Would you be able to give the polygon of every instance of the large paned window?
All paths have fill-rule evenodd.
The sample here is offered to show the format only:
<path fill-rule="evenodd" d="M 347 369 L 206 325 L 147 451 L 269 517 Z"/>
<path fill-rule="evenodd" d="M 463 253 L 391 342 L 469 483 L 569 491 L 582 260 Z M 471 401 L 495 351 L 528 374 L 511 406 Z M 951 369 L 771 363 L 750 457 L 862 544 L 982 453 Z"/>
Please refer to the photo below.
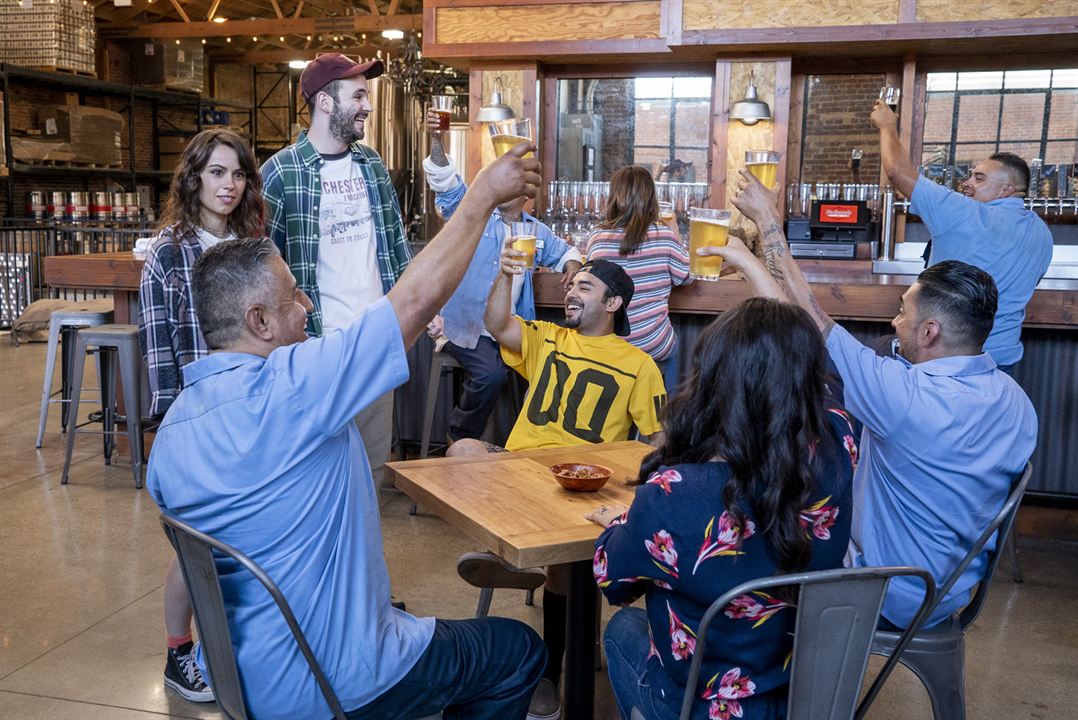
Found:
<path fill-rule="evenodd" d="M 973 164 L 996 152 L 1012 152 L 1029 161 L 1039 157 L 1046 166 L 1078 162 L 1078 69 L 1040 70 L 930 73 L 927 77 L 927 87 L 922 162 L 948 165 Z"/>
<path fill-rule="evenodd" d="M 712 79 L 707 77 L 664 77 L 660 78 L 635 78 L 634 83 L 634 163 L 660 172 L 675 160 L 681 161 L 676 177 L 669 177 L 672 181 L 701 182 L 707 181 L 707 169 Z"/>

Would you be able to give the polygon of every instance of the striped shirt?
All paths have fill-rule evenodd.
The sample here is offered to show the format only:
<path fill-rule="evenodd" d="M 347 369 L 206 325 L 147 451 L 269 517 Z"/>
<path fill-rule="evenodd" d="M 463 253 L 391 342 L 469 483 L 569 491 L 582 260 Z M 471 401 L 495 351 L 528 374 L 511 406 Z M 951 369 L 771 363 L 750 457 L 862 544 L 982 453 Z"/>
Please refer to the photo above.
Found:
<path fill-rule="evenodd" d="M 321 299 L 318 291 L 316 274 L 320 234 L 319 217 L 322 158 L 303 131 L 296 143 L 285 148 L 274 155 L 261 168 L 267 212 L 267 233 L 277 246 L 295 276 L 299 289 L 308 295 L 314 307 L 308 321 L 308 333 L 322 335 Z M 388 293 L 410 260 L 411 256 L 403 226 L 397 196 L 381 158 L 373 149 L 356 142 L 349 147 L 366 186 L 375 230 L 376 252 L 384 292 Z"/>
<path fill-rule="evenodd" d="M 587 241 L 587 260 L 606 259 L 621 265 L 634 282 L 634 294 L 627 311 L 632 333 L 626 338 L 632 344 L 648 353 L 658 363 L 668 358 L 675 346 L 676 336 L 669 319 L 669 296 L 673 286 L 687 284 L 690 279 L 688 254 L 678 237 L 665 225 L 653 224 L 649 229 L 645 240 L 633 254 L 626 256 L 620 255 L 620 244 L 625 231 L 620 228 L 594 230 Z"/>

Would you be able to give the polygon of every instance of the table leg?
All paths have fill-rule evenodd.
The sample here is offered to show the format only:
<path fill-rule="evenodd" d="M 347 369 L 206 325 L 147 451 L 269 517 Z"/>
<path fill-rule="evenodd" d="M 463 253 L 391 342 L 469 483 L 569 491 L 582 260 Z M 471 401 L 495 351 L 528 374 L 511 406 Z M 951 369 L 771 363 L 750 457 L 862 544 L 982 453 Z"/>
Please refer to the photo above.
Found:
<path fill-rule="evenodd" d="M 594 713 L 595 663 L 595 638 L 599 622 L 597 598 L 598 591 L 593 577 L 591 560 L 570 563 L 567 605 L 567 628 L 565 670 L 564 703 L 563 717 L 567 720 L 592 720 Z"/>

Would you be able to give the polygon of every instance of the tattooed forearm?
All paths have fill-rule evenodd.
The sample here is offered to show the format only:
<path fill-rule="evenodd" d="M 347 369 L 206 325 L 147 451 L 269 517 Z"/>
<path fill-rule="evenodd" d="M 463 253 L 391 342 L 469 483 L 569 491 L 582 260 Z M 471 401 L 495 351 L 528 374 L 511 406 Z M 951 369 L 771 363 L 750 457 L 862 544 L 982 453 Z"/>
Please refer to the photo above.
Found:
<path fill-rule="evenodd" d="M 781 248 L 776 248 L 765 245 L 764 252 L 764 260 L 766 268 L 772 277 L 777 281 L 781 283 L 784 279 L 784 274 L 779 266 L 779 262 L 783 252 Z"/>
<path fill-rule="evenodd" d="M 778 223 L 772 222 L 770 225 L 762 230 L 762 234 L 764 238 L 768 238 L 777 235 L 782 235 L 782 230 Z"/>
<path fill-rule="evenodd" d="M 437 137 L 432 137 L 431 148 L 431 159 L 434 164 L 440 167 L 444 167 L 449 166 L 450 162 L 444 151 L 441 140 Z"/>
<path fill-rule="evenodd" d="M 824 338 L 826 340 L 835 324 L 833 320 L 825 313 L 819 305 L 814 295 L 810 291 L 809 298 L 812 309 L 817 318 L 819 327 Z"/>

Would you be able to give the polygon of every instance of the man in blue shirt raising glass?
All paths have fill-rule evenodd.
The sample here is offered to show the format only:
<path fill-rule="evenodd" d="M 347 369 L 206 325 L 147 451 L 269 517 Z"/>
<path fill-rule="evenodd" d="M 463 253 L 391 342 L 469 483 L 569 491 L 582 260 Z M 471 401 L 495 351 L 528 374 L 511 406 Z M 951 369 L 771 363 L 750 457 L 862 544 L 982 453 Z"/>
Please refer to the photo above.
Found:
<path fill-rule="evenodd" d="M 1023 200 L 1029 189 L 1030 173 L 1025 160 L 1011 153 L 997 153 L 976 165 L 970 176 L 960 186 L 961 192 L 952 191 L 918 174 L 897 134 L 897 116 L 883 101 L 877 100 L 870 119 L 880 130 L 882 167 L 897 190 L 911 200 L 910 212 L 920 216 L 931 234 L 926 266 L 949 260 L 959 260 L 982 269 L 992 276 L 998 291 L 998 305 L 992 330 L 983 348 L 1004 372 L 1010 373 L 1023 354 L 1020 336 L 1026 305 L 1051 262 L 1053 241 L 1049 229 L 1036 213 L 1026 209 Z"/>
<path fill-rule="evenodd" d="M 376 492 L 360 435 L 352 420 L 358 411 L 409 378 L 406 352 L 463 277 L 487 218 L 498 203 L 522 194 L 533 196 L 540 180 L 538 162 L 520 155 L 535 148 L 529 143 L 513 150 L 480 172 L 453 218 L 415 259 L 394 286 L 342 330 L 307 340 L 305 328 L 312 305 L 269 238 L 223 242 L 200 257 L 192 278 L 198 315 L 211 355 L 185 366 L 185 390 L 167 412 L 157 435 L 146 482 L 153 499 L 167 512 L 246 553 L 279 584 L 340 701 L 351 717 L 420 717 L 448 710 L 448 716 L 522 720 L 545 663 L 545 649 L 535 632 L 518 621 L 496 618 L 449 621 L 415 617 L 391 606 Z M 327 706 L 278 611 L 253 576 L 238 570 L 232 560 L 218 559 L 222 589 L 245 697 L 252 717 L 286 720 L 329 716 Z"/>

